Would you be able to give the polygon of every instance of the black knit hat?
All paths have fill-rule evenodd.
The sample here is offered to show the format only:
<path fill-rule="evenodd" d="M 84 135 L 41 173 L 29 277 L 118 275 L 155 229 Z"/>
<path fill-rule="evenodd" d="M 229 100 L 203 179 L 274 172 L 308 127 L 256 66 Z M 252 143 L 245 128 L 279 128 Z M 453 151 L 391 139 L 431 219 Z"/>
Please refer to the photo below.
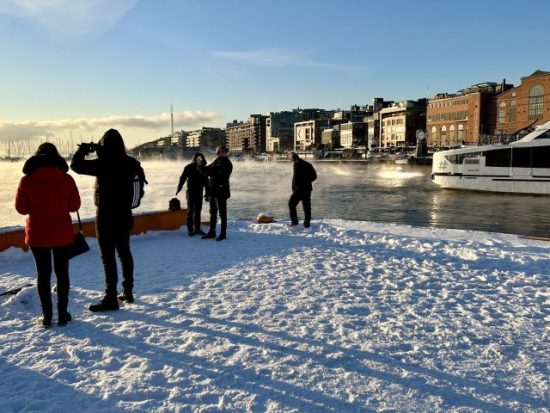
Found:
<path fill-rule="evenodd" d="M 296 152 L 292 152 L 291 157 L 292 161 L 296 161 L 300 159 L 299 155 Z"/>

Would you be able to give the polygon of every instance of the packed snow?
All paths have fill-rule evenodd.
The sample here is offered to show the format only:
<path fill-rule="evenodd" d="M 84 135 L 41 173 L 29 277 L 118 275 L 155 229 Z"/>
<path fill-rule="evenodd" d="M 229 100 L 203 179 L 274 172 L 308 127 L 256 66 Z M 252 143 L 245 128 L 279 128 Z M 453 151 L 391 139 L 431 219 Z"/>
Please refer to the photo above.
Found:
<path fill-rule="evenodd" d="M 122 305 L 120 312 L 90 313 L 86 306 L 102 297 L 103 277 L 96 240 L 88 239 L 93 250 L 71 261 L 71 289 L 69 309 L 75 319 L 66 326 L 44 329 L 35 322 L 41 311 L 34 281 L 35 270 L 31 254 L 13 248 L 0 253 L 0 280 L 2 291 L 31 283 L 17 294 L 0 296 L 0 395 L 2 412 L 367 412 L 550 412 L 550 243 L 503 234 L 425 228 L 339 220 L 314 221 L 311 228 L 289 227 L 283 222 L 264 224 L 234 220 L 229 223 L 228 239 L 222 242 L 189 237 L 184 229 L 168 232 L 152 232 L 131 238 L 136 265 L 136 303 Z"/>

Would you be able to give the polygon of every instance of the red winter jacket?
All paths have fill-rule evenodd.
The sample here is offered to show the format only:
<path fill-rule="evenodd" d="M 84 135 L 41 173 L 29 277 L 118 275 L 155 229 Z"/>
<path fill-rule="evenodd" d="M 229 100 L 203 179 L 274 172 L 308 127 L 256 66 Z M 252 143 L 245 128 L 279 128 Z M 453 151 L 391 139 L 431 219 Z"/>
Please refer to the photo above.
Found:
<path fill-rule="evenodd" d="M 41 166 L 24 176 L 20 181 L 16 196 L 15 207 L 20 214 L 29 215 L 26 220 L 25 233 L 25 243 L 31 247 L 56 247 L 71 244 L 75 238 L 70 213 L 78 210 L 81 203 L 79 193 L 74 179 L 63 170 L 56 166 Z"/>

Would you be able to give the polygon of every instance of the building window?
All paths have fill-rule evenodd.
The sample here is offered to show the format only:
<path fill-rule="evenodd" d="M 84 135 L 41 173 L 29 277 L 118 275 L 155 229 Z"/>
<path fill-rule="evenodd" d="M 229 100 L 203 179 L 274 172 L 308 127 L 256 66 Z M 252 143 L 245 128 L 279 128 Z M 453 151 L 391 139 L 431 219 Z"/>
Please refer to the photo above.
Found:
<path fill-rule="evenodd" d="M 540 85 L 536 85 L 530 90 L 529 95 L 529 104 L 528 115 L 530 119 L 537 119 L 541 117 L 543 113 L 543 106 L 544 88 Z"/>
<path fill-rule="evenodd" d="M 434 125 L 431 129 L 431 138 L 432 144 L 433 146 L 436 142 L 437 134 L 437 129 Z"/>
<path fill-rule="evenodd" d="M 460 143 L 461 145 L 464 140 L 464 133 L 463 126 L 461 123 L 458 127 L 458 134 L 457 138 L 459 143 Z"/>
<path fill-rule="evenodd" d="M 450 146 L 454 146 L 455 144 L 455 126 L 453 125 L 451 125 L 449 129 L 449 142 Z"/>
<path fill-rule="evenodd" d="M 504 123 L 505 121 L 505 113 L 506 113 L 505 109 L 499 109 L 498 112 L 498 118 L 497 122 L 500 123 Z"/>
<path fill-rule="evenodd" d="M 512 122 L 516 122 L 517 120 L 517 105 L 515 100 L 514 99 L 511 103 L 509 111 L 509 121 Z"/>
<path fill-rule="evenodd" d="M 446 126 L 442 126 L 441 129 L 441 146 L 445 146 L 446 144 L 446 140 L 447 128 Z"/>

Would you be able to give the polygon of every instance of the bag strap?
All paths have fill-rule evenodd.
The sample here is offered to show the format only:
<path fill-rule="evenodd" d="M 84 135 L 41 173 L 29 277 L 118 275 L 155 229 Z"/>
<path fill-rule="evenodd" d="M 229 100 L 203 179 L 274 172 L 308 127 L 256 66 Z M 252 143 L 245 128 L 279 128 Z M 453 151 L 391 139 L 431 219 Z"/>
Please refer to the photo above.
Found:
<path fill-rule="evenodd" d="M 78 209 L 76 212 L 79 226 L 79 230 L 81 233 L 83 229 L 79 213 Z"/>

